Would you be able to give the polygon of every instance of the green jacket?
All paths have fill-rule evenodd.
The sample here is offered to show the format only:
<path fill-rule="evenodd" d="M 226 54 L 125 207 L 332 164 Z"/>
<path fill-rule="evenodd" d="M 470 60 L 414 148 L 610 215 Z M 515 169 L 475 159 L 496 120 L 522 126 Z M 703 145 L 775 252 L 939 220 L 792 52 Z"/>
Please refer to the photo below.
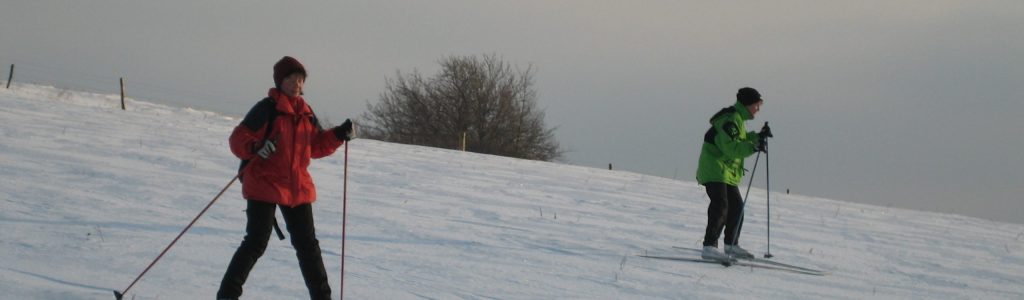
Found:
<path fill-rule="evenodd" d="M 732 107 L 723 108 L 710 119 L 711 127 L 705 135 L 697 171 L 697 180 L 699 184 L 703 185 L 709 182 L 720 182 L 738 187 L 745 172 L 744 165 L 744 158 L 757 152 L 756 147 L 759 137 L 756 132 L 746 132 L 744 122 L 753 118 L 747 108 L 737 101 Z"/>

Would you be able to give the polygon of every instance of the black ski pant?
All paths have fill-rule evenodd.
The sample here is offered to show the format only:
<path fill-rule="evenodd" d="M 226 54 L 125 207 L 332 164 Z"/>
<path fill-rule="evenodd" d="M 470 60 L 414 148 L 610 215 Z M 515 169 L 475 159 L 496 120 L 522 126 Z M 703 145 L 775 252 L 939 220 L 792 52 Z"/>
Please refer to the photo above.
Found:
<path fill-rule="evenodd" d="M 738 240 L 739 232 L 738 228 L 742 226 L 743 203 L 741 195 L 738 187 L 720 182 L 709 182 L 704 185 L 710 200 L 710 204 L 708 210 L 708 221 L 703 246 L 718 246 L 718 240 L 724 228 L 725 232 L 724 240 L 726 245 L 738 245 Z"/>
<path fill-rule="evenodd" d="M 242 293 L 242 288 L 252 268 L 265 251 L 270 238 L 277 205 L 271 203 L 249 200 L 246 212 L 247 218 L 246 235 L 233 257 L 222 280 L 218 293 L 216 298 L 238 298 Z M 292 208 L 280 206 L 282 214 L 291 238 L 291 243 L 296 251 L 300 268 L 311 298 L 315 300 L 324 299 L 330 299 L 331 292 L 318 241 L 315 236 L 315 230 L 311 204 L 305 204 Z"/>

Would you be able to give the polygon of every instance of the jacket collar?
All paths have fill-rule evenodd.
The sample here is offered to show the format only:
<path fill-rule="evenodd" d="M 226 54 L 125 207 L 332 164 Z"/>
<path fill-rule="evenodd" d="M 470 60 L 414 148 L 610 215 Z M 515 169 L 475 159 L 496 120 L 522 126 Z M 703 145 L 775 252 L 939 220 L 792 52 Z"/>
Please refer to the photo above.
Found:
<path fill-rule="evenodd" d="M 304 100 L 302 96 L 292 97 L 285 95 L 276 88 L 271 88 L 268 92 L 269 97 L 275 100 L 276 104 L 276 109 L 280 112 L 285 114 L 298 115 L 302 116 L 311 115 L 312 111 Z"/>
<path fill-rule="evenodd" d="M 754 119 L 752 115 L 745 105 L 744 106 L 741 102 L 737 101 L 734 105 L 735 110 L 739 113 L 743 121 Z"/>

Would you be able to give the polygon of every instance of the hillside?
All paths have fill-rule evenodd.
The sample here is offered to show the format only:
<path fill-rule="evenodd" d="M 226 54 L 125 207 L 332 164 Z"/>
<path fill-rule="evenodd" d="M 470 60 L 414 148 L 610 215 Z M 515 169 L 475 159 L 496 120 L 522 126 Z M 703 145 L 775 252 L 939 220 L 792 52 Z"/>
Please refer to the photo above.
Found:
<path fill-rule="evenodd" d="M 671 246 L 697 247 L 703 234 L 708 200 L 696 183 L 630 173 L 356 139 L 350 144 L 345 296 L 350 299 L 1007 299 L 1024 299 L 1024 225 L 1001 223 L 955 215 L 895 209 L 780 193 L 772 193 L 771 251 L 775 260 L 830 271 L 829 276 L 812 276 L 761 269 L 651 260 L 635 256 L 642 253 L 682 253 Z M 112 299 L 112 290 L 123 290 L 232 177 L 238 164 L 225 143 L 238 118 L 133 100 L 123 112 L 115 96 L 71 91 L 18 83 L 0 91 L 0 288 L 7 299 Z M 234 185 L 149 273 L 128 294 L 136 299 L 212 299 L 228 262 L 244 233 L 244 206 L 239 185 Z M 314 206 L 319 237 L 336 299 L 340 268 L 343 150 L 313 163 L 311 170 L 321 198 Z M 287 242 L 274 239 L 249 278 L 244 295 L 251 299 L 305 299 L 306 294 L 293 250 Z M 742 244 L 758 255 L 766 250 L 765 190 L 753 190 L 748 204 Z"/>

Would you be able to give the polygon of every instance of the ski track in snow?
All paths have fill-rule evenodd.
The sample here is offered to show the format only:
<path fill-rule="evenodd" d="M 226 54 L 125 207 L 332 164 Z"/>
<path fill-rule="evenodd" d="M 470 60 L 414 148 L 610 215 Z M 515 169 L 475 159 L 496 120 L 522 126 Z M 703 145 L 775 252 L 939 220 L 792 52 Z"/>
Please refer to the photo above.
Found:
<path fill-rule="evenodd" d="M 1024 299 L 1024 225 L 994 222 L 962 216 L 879 207 L 796 195 L 772 194 L 771 251 L 777 261 L 829 271 L 829 276 L 811 276 L 760 269 L 642 259 L 636 254 L 683 254 L 671 246 L 699 247 L 705 225 L 707 202 L 703 189 L 694 183 L 626 172 L 531 161 L 357 139 L 350 146 L 345 295 L 353 299 L 1011 299 Z M 51 87 L 16 83 L 0 92 L 0 229 L 0 288 L 8 299 L 112 299 L 112 290 L 123 290 L 232 177 L 238 162 L 228 150 L 227 137 L 239 119 L 202 111 L 129 100 L 123 112 L 116 96 L 63 90 Z M 244 234 L 244 203 L 236 183 L 127 295 L 136 299 L 212 299 L 227 263 Z M 314 208 L 320 241 L 336 300 L 340 270 L 343 150 L 313 163 L 311 169 L 320 197 Z M 261 299 L 305 299 L 306 293 L 290 243 L 274 239 L 250 275 L 244 296 Z M 748 205 L 742 240 L 744 247 L 759 255 L 766 249 L 765 190 L 753 190 Z"/>

